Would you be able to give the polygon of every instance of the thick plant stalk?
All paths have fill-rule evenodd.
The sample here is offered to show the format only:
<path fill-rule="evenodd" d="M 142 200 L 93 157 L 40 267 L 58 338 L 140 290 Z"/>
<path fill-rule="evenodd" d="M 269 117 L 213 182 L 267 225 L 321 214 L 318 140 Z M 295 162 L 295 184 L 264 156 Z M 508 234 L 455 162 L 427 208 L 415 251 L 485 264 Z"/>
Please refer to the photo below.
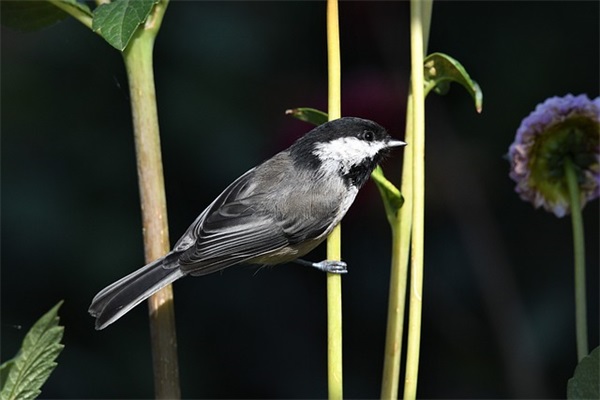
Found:
<path fill-rule="evenodd" d="M 411 239 L 411 269 L 410 296 L 406 372 L 405 379 L 404 400 L 412 400 L 416 398 L 419 359 L 422 303 L 423 264 L 424 258 L 424 222 L 425 170 L 424 166 L 425 148 L 424 75 L 423 69 L 424 59 L 423 16 L 421 0 L 411 0 L 410 24 L 411 38 L 411 89 L 413 101 L 413 141 L 412 145 L 413 159 L 413 213 Z"/>
<path fill-rule="evenodd" d="M 131 101 L 142 218 L 146 262 L 151 262 L 167 253 L 169 248 L 168 228 L 157 111 L 152 62 L 154 40 L 158 32 L 169 0 L 159 0 L 144 25 L 140 26 L 123 53 L 128 78 Z M 157 399 L 179 399 L 180 395 L 176 337 L 174 315 L 172 286 L 168 285 L 149 299 L 151 339 L 154 371 L 155 395 Z M 92 30 L 92 18 L 67 2 L 56 0 L 47 0 L 52 4 L 66 12 Z M 107 3 L 107 0 L 98 0 L 97 4 Z"/>
<path fill-rule="evenodd" d="M 338 400 L 343 398 L 342 342 L 342 309 L 341 286 L 341 276 L 337 274 L 327 273 L 327 301 L 328 323 L 328 394 L 330 400 Z M 327 0 L 327 37 L 328 59 L 328 110 L 329 120 L 341 118 L 341 73 L 338 6 L 337 0 Z M 327 242 L 327 260 L 341 260 L 341 230 L 339 224 L 329 236 Z"/>
<path fill-rule="evenodd" d="M 131 100 L 140 197 L 142 213 L 145 255 L 146 262 L 150 262 L 166 254 L 170 250 L 168 228 L 157 110 L 152 61 L 154 40 L 159 28 L 167 2 L 160 2 L 142 28 L 140 27 L 123 53 L 128 78 Z M 172 287 L 169 285 L 148 299 L 155 388 L 155 398 L 160 399 L 179 399 L 180 395 L 176 337 Z"/>

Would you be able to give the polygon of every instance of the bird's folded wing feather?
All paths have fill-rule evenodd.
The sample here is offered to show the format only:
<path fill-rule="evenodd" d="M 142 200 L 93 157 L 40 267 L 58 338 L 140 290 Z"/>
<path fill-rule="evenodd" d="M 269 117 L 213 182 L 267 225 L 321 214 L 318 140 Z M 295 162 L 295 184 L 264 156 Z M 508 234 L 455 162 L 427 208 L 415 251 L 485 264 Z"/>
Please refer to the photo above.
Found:
<path fill-rule="evenodd" d="M 252 186 L 252 179 L 256 169 L 252 169 L 239 178 L 223 191 L 199 217 L 175 246 L 174 251 L 179 252 L 179 265 L 183 272 L 195 275 L 205 275 L 282 249 L 289 245 L 314 238 L 325 232 L 329 226 L 329 219 L 324 215 L 304 215 L 295 219 L 288 216 L 276 216 L 266 211 L 261 205 L 273 201 L 274 196 L 270 193 L 265 193 Z M 289 196 L 299 201 L 305 193 Z M 269 187 L 277 192 L 274 186 Z"/>
<path fill-rule="evenodd" d="M 218 210 L 223 204 L 234 201 L 239 197 L 243 197 L 243 193 L 247 192 L 249 182 L 254 173 L 255 167 L 241 176 L 228 186 L 195 220 L 184 234 L 173 247 L 173 252 L 181 252 L 190 248 L 195 243 L 199 233 L 200 228 L 207 217 Z"/>
<path fill-rule="evenodd" d="M 195 275 L 204 275 L 260 256 L 283 248 L 290 243 L 285 233 L 270 216 L 256 212 L 243 201 L 224 204 L 205 218 L 199 229 L 194 245 L 181 254 L 179 260 L 181 271 Z"/>

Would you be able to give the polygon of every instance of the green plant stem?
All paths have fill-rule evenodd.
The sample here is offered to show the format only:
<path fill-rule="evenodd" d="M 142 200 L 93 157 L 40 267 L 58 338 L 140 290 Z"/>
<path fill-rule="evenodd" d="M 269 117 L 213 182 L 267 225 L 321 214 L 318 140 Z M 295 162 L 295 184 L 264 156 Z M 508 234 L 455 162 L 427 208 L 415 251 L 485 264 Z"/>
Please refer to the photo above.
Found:
<path fill-rule="evenodd" d="M 407 149 L 404 153 L 402 172 L 401 192 L 404 197 L 404 204 L 393 220 L 390 221 L 392 230 L 392 254 L 387 325 L 381 397 L 383 399 L 398 399 L 403 330 L 405 307 L 407 280 L 413 216 L 413 198 L 414 194 L 413 179 L 413 173 L 414 153 L 412 147 L 414 140 L 413 118 L 414 118 L 412 89 L 410 90 L 407 102 L 406 116 L 405 139 L 408 144 Z M 423 54 L 426 54 L 433 3 L 432 0 L 421 0 L 422 39 Z M 426 90 L 424 96 L 428 94 Z"/>
<path fill-rule="evenodd" d="M 328 321 L 328 394 L 330 400 L 343 399 L 342 341 L 342 308 L 341 285 L 341 276 L 337 274 L 327 273 L 327 299 Z M 327 26 L 328 72 L 328 112 L 329 120 L 341 118 L 341 72 L 338 5 L 337 0 L 327 0 L 326 12 Z M 339 224 L 327 238 L 327 259 L 332 260 L 341 260 L 341 229 Z"/>
<path fill-rule="evenodd" d="M 565 160 L 565 175 L 569 193 L 573 234 L 574 258 L 575 303 L 576 331 L 577 351 L 578 361 L 581 361 L 588 353 L 587 321 L 586 298 L 585 246 L 584 241 L 584 233 L 580 195 L 580 190 L 574 165 L 571 159 L 567 157 Z"/>
<path fill-rule="evenodd" d="M 70 15 L 91 30 L 92 28 L 92 17 L 78 8 L 73 6 L 68 3 L 58 0 L 46 0 L 58 8 Z"/>
<path fill-rule="evenodd" d="M 419 360 L 422 306 L 423 263 L 424 253 L 424 207 L 425 185 L 425 170 L 424 166 L 425 148 L 424 74 L 423 70 L 424 58 L 423 13 L 421 0 L 411 0 L 410 15 L 411 49 L 411 90 L 413 101 L 413 136 L 412 140 L 413 162 L 413 190 L 411 246 L 411 270 L 409 317 L 406 368 L 404 395 L 404 400 L 411 400 L 416 398 Z"/>
<path fill-rule="evenodd" d="M 412 204 L 413 182 L 412 166 L 413 160 L 412 148 L 404 152 L 401 192 L 404 197 L 404 204 L 391 222 L 392 236 L 392 249 L 389 296 L 387 324 L 381 398 L 390 400 L 398 398 L 403 329 L 405 307 L 408 266 L 412 220 Z M 410 146 L 413 137 L 412 130 L 412 97 L 410 94 L 407 101 L 405 139 Z"/>
<path fill-rule="evenodd" d="M 425 55 L 427 54 L 428 44 L 433 6 L 433 0 L 421 0 L 421 16 L 422 20 L 423 50 L 423 54 Z M 425 92 L 425 98 L 427 95 L 428 91 Z"/>
<path fill-rule="evenodd" d="M 158 120 L 152 61 L 154 40 L 158 31 L 167 5 L 167 1 L 160 1 L 144 25 L 140 27 L 123 53 L 128 78 L 131 100 L 136 154 L 143 227 L 145 255 L 146 261 L 150 262 L 166 254 L 169 250 L 168 228 Z M 161 399 L 179 399 L 180 395 L 176 337 L 172 287 L 169 285 L 151 297 L 148 302 L 149 306 L 151 339 L 155 388 L 155 397 Z"/>

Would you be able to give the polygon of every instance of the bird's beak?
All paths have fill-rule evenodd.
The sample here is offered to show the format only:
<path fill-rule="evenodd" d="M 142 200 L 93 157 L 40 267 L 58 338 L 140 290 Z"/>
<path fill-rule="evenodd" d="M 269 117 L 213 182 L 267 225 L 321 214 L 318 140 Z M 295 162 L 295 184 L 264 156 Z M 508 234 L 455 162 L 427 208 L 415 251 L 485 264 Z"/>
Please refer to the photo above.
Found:
<path fill-rule="evenodd" d="M 394 147 L 398 147 L 405 146 L 406 144 L 406 142 L 399 140 L 392 139 L 387 142 L 387 147 L 391 147 L 390 148 Z"/>

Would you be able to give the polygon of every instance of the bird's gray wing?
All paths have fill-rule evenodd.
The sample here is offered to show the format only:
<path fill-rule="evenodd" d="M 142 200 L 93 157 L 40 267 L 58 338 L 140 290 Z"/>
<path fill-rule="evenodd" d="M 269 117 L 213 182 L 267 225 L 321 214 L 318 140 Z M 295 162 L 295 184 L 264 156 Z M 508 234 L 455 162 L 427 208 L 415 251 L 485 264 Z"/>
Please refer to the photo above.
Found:
<path fill-rule="evenodd" d="M 252 168 L 233 182 L 202 212 L 190 226 L 184 234 L 173 247 L 173 252 L 181 252 L 187 250 L 195 243 L 204 220 L 210 215 L 217 211 L 221 206 L 238 198 L 244 197 L 244 193 L 248 193 L 250 188 L 248 187 L 252 176 L 253 176 L 256 168 Z"/>
<path fill-rule="evenodd" d="M 267 200 L 268 193 L 258 190 L 252 183 L 256 168 L 242 175 L 221 193 L 205 211 L 201 214 L 175 246 L 174 251 L 180 252 L 179 265 L 182 271 L 194 275 L 205 275 L 252 259 L 267 253 L 281 249 L 290 244 L 287 235 L 277 222 L 274 216 L 265 212 L 261 204 Z"/>
<path fill-rule="evenodd" d="M 286 168 L 274 167 L 266 170 L 260 166 L 247 172 L 227 187 L 197 219 L 175 246 L 174 251 L 179 253 L 179 266 L 184 273 L 195 275 L 205 275 L 285 248 L 320 236 L 330 229 L 332 216 L 336 210 L 322 205 L 330 203 L 325 194 L 316 198 L 310 187 L 290 180 L 281 173 Z M 285 210 L 303 210 L 298 213 L 285 211 L 275 212 L 272 203 L 286 203 Z M 281 162 L 277 156 L 267 162 Z M 265 171 L 277 171 L 269 174 L 265 177 Z M 257 181 L 255 174 L 262 174 Z M 262 185 L 256 186 L 258 180 Z"/>
<path fill-rule="evenodd" d="M 203 275 L 235 265 L 283 248 L 289 244 L 288 236 L 272 217 L 262 212 L 257 212 L 249 203 L 253 201 L 261 201 L 261 194 L 251 197 L 223 204 L 204 218 L 202 225 L 198 226 L 196 242 L 179 256 L 179 263 L 182 271 L 194 275 Z"/>

